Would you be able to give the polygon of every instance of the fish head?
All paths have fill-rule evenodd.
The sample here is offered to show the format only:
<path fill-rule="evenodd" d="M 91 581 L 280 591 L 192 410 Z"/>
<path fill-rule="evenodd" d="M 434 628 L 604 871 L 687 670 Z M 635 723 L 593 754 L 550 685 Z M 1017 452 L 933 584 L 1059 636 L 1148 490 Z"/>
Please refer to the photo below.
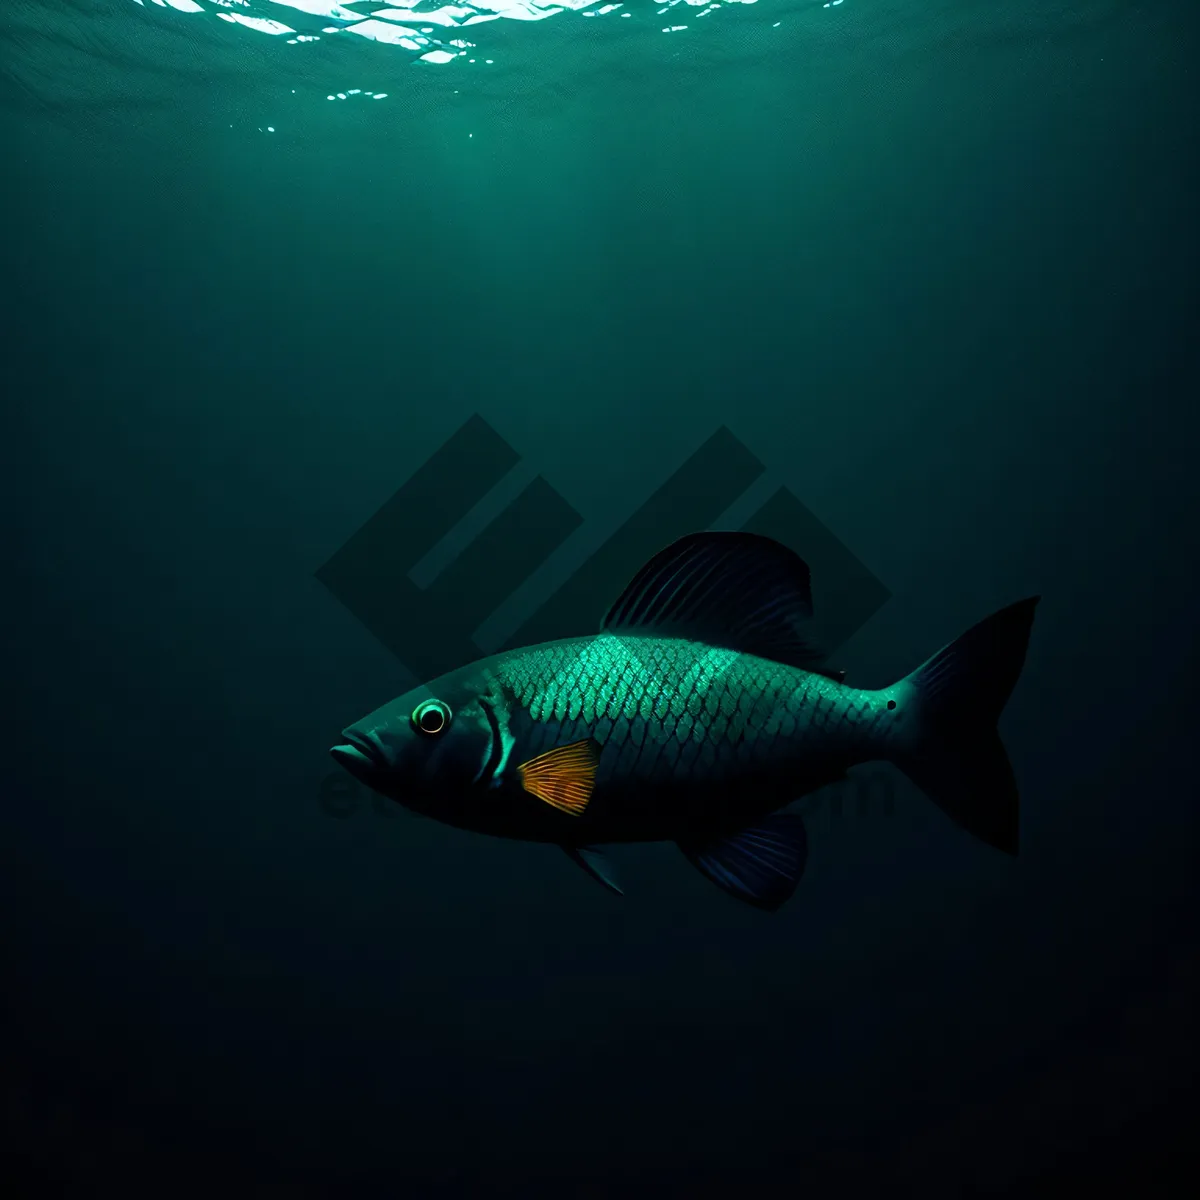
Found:
<path fill-rule="evenodd" d="M 402 695 L 343 730 L 340 743 L 331 749 L 331 756 L 355 778 L 377 792 L 423 815 L 446 818 L 455 810 L 487 790 L 495 776 L 505 734 L 499 722 L 488 678 L 470 669 L 446 675 Z"/>

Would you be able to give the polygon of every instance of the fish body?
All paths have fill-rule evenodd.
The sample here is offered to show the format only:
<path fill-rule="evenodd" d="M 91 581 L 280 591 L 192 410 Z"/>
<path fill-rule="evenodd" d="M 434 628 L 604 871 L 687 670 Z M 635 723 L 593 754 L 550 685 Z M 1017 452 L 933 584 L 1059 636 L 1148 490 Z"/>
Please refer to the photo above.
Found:
<path fill-rule="evenodd" d="M 867 761 L 887 760 L 901 767 L 962 825 L 999 848 L 1015 853 L 1018 796 L 994 723 L 1021 669 L 1036 597 L 996 613 L 891 687 L 871 690 L 846 685 L 808 636 L 812 612 L 807 565 L 779 543 L 750 534 L 706 533 L 679 540 L 645 565 L 605 616 L 600 633 L 506 651 L 461 668 L 400 697 L 347 728 L 332 755 L 368 785 L 411 809 L 463 829 L 559 846 L 601 882 L 619 891 L 602 844 L 674 840 L 697 867 L 731 894 L 758 907 L 776 909 L 794 890 L 808 854 L 802 819 L 779 810 Z"/>
<path fill-rule="evenodd" d="M 573 844 L 673 840 L 705 830 L 735 828 L 843 775 L 849 767 L 874 757 L 872 740 L 886 734 L 879 726 L 888 695 L 852 688 L 821 675 L 754 655 L 678 638 L 634 637 L 605 633 L 590 638 L 568 639 L 513 651 L 480 665 L 479 682 L 495 702 L 495 713 L 513 746 L 494 782 L 512 793 L 529 820 L 494 830 L 502 835 Z M 519 777 L 518 764 L 589 738 L 601 745 L 590 801 L 578 815 L 541 803 L 533 804 Z"/>

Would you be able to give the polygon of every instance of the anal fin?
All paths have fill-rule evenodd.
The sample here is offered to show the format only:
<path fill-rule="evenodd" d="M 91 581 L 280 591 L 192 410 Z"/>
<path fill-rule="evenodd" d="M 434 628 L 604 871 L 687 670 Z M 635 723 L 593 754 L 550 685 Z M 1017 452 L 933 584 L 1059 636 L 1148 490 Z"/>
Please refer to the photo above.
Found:
<path fill-rule="evenodd" d="M 803 872 L 807 857 L 807 837 L 803 819 L 798 814 L 776 813 L 757 824 L 719 841 L 693 844 L 678 843 L 681 850 L 692 864 L 718 886 L 739 900 L 766 911 L 775 911 L 792 896 Z"/>

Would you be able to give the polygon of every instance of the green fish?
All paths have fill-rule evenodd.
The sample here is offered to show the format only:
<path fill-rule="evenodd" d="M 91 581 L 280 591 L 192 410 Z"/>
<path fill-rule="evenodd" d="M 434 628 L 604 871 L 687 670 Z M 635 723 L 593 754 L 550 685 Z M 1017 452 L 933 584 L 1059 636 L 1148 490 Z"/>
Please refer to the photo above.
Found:
<path fill-rule="evenodd" d="M 1023 666 L 1038 596 L 1022 600 L 986 618 L 900 681 L 876 691 L 846 685 L 843 672 L 830 670 L 810 632 L 813 614 L 809 568 L 794 552 L 770 538 L 744 533 L 690 534 L 660 552 L 640 570 L 608 611 L 597 633 L 497 653 L 419 687 L 348 727 L 331 753 L 352 775 L 385 797 L 452 826 L 502 837 L 555 844 L 606 887 L 621 892 L 603 844 L 672 840 L 702 873 L 740 901 L 774 912 L 793 894 L 806 864 L 807 840 L 801 816 L 780 810 L 870 760 L 891 761 L 959 825 L 992 846 L 1015 856 L 1018 846 L 1018 792 L 996 724 Z"/>

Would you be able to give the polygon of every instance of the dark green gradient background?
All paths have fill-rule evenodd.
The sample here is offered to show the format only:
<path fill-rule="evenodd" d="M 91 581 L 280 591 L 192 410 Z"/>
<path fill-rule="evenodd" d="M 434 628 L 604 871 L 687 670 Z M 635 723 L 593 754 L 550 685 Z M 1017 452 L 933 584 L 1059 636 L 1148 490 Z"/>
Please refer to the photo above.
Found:
<path fill-rule="evenodd" d="M 1055 1193 L 1107 1180 L 1166 1196 L 1194 1110 L 1196 705 L 1197 9 L 1193 3 L 848 3 L 838 12 L 765 0 L 667 42 L 640 22 L 558 19 L 499 33 L 492 72 L 424 72 L 376 47 L 327 46 L 312 56 L 213 22 L 115 4 L 37 6 L 21 0 L 0 20 L 5 556 L 3 1100 L 12 1171 L 35 1169 L 47 1187 L 146 1182 L 175 1194 L 474 1196 L 742 1195 L 782 1186 L 792 1195 Z M 491 842 L 403 816 L 330 819 L 317 800 L 336 731 L 412 681 L 312 574 L 452 431 L 477 410 L 584 515 L 583 540 L 598 541 L 723 422 L 890 586 L 894 597 L 842 653 L 853 680 L 882 685 L 999 605 L 1043 593 L 1028 664 L 1002 725 L 1023 789 L 1023 854 L 1013 862 L 968 839 L 904 784 L 892 819 L 814 819 L 809 874 L 775 919 L 733 904 L 664 846 L 621 854 L 628 895 L 617 901 L 552 850 Z M 323 93 L 355 85 L 389 91 L 387 103 L 328 105 Z"/>

